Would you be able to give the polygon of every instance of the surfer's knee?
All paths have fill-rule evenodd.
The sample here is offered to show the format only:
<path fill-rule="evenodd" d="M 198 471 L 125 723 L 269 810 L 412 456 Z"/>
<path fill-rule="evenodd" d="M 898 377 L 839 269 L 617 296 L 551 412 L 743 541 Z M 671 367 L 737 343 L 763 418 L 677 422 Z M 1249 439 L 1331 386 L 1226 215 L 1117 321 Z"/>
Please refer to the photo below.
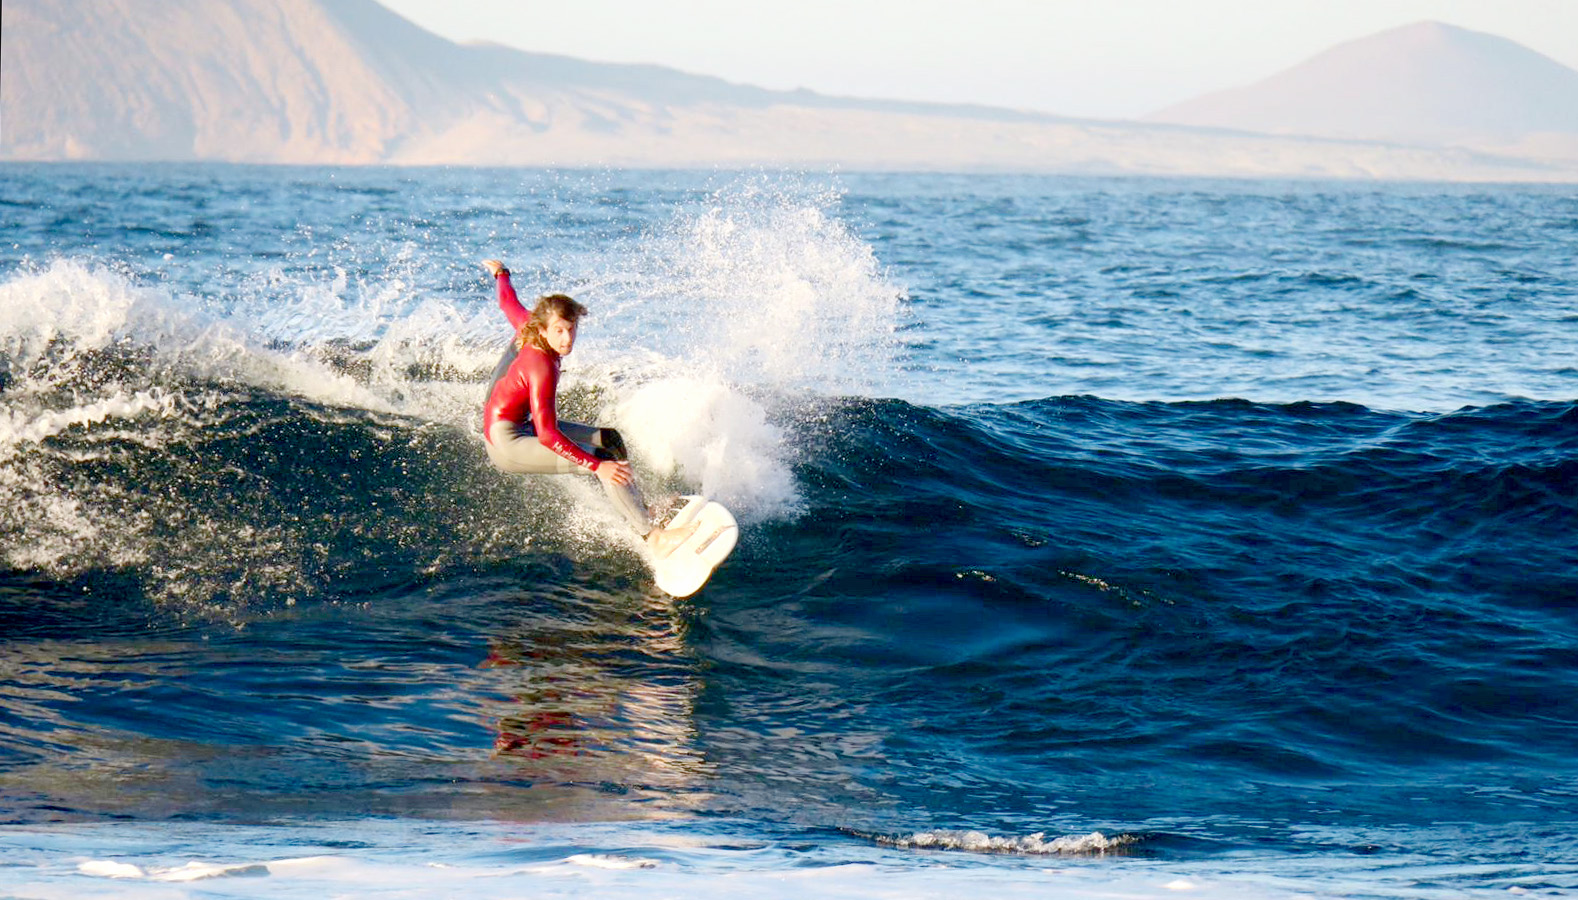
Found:
<path fill-rule="evenodd" d="M 624 461 L 628 459 L 628 452 L 622 437 L 616 429 L 604 427 L 599 429 L 598 441 L 593 454 L 600 459 L 608 459 L 616 461 Z"/>

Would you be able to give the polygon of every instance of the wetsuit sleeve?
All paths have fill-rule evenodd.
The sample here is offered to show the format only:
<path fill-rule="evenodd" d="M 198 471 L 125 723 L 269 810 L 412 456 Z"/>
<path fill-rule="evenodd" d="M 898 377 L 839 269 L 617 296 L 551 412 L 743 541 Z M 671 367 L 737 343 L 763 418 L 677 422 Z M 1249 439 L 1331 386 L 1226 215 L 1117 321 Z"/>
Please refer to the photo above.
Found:
<path fill-rule="evenodd" d="M 496 277 L 496 282 L 499 306 L 508 319 L 512 327 L 517 331 L 531 319 L 531 314 L 520 302 L 511 282 L 508 270 L 503 270 Z"/>
<path fill-rule="evenodd" d="M 563 435 L 557 427 L 556 402 L 557 374 L 551 364 L 544 360 L 541 367 L 534 366 L 531 374 L 529 387 L 533 426 L 539 442 L 549 450 L 594 473 L 601 462 Z"/>

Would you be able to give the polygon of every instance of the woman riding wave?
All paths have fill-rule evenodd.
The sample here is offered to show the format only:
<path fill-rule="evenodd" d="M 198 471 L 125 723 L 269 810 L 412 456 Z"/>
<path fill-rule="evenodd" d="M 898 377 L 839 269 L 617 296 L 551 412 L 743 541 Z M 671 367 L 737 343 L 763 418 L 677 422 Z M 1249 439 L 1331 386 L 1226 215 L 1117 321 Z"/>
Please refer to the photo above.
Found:
<path fill-rule="evenodd" d="M 659 558 L 669 553 L 696 528 L 670 529 L 657 528 L 640 496 L 622 439 L 616 430 L 557 420 L 556 399 L 561 360 L 573 350 L 579 319 L 587 313 L 586 307 L 564 294 L 542 296 L 531 312 L 523 308 L 511 283 L 509 271 L 500 260 L 490 259 L 481 263 L 495 279 L 499 305 L 517 334 L 512 347 L 507 350 L 497 366 L 484 409 L 483 434 L 489 459 L 500 471 L 529 474 L 565 474 L 584 471 L 596 476 L 611 501 Z"/>

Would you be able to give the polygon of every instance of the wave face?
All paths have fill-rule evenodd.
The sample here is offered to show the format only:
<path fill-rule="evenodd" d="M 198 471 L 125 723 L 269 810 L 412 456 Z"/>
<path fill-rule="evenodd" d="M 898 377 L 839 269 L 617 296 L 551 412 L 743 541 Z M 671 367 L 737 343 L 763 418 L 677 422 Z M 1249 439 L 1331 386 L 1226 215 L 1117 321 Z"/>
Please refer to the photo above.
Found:
<path fill-rule="evenodd" d="M 815 589 L 797 587 L 734 615 L 714 608 L 709 625 L 762 658 L 860 673 L 838 696 L 891 697 L 929 771 L 947 771 L 997 810 L 1049 810 L 1066 802 L 1108 821 L 1142 809 L 1208 808 L 1246 818 L 1264 814 L 1271 792 L 1282 802 L 1315 804 L 1336 793 L 1354 814 L 1402 816 L 1424 794 L 1421 819 L 1535 816 L 1562 797 L 1545 793 L 1567 768 L 1572 725 L 1575 552 L 1578 405 L 1526 402 L 1435 416 L 1378 413 L 1342 404 L 1263 405 L 1237 401 L 1145 405 L 1069 398 L 938 411 L 885 400 L 855 403 L 808 480 L 827 486 L 811 503 L 827 511 L 835 542 L 783 529 L 772 581 L 816 570 Z M 749 624 L 767 610 L 800 626 L 787 632 Z M 873 458 L 905 475 L 887 487 L 863 463 Z"/>
<path fill-rule="evenodd" d="M 1114 854 L 1178 860 L 1324 859 L 1377 896 L 1408 893 L 1353 860 L 1436 860 L 1430 876 L 1450 888 L 1573 885 L 1578 707 L 1578 396 L 1552 298 L 1573 293 L 1572 258 L 1544 258 L 1500 232 L 1470 242 L 1465 216 L 1519 218 L 1571 239 L 1572 198 L 1510 188 L 1491 193 L 1056 180 L 851 177 L 842 191 L 792 177 L 9 167 L 0 171 L 9 215 L 0 307 L 0 818 L 9 823 L 339 821 L 369 817 L 535 823 L 680 818 L 702 837 L 1027 858 Z M 741 513 L 743 543 L 703 593 L 679 605 L 655 592 L 634 539 L 583 480 L 504 477 L 487 466 L 476 435 L 481 389 L 506 336 L 474 257 L 508 258 L 525 293 L 562 286 L 593 307 L 567 371 L 561 413 L 625 430 L 648 492 L 704 489 Z M 1302 235 L 1319 266 L 1291 275 L 1247 250 L 1251 228 L 1274 247 Z M 1440 277 L 1428 298 L 1387 295 L 1382 268 Z M 1284 319 L 1293 306 L 1344 325 L 1402 320 L 1339 336 Z M 1413 350 L 1376 352 L 1385 327 L 1408 333 Z M 1324 357 L 1341 376 L 1288 377 Z M 1172 328 L 1186 309 L 1199 325 L 1192 342 Z M 1418 223 L 1444 209 L 1460 212 L 1433 232 Z"/>

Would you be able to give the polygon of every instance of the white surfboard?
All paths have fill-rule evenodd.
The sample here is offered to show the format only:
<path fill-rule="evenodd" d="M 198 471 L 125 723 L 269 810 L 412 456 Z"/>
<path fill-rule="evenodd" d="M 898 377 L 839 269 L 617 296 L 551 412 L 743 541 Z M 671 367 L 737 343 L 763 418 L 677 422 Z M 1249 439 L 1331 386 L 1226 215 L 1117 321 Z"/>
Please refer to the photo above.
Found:
<path fill-rule="evenodd" d="M 738 540 L 738 526 L 732 514 L 722 505 L 703 496 L 690 495 L 681 498 L 684 504 L 666 526 L 671 529 L 684 527 L 692 523 L 697 525 L 696 531 L 664 558 L 653 558 L 652 565 L 656 583 L 660 590 L 677 598 L 689 597 L 705 585 L 713 572 L 732 552 Z"/>

